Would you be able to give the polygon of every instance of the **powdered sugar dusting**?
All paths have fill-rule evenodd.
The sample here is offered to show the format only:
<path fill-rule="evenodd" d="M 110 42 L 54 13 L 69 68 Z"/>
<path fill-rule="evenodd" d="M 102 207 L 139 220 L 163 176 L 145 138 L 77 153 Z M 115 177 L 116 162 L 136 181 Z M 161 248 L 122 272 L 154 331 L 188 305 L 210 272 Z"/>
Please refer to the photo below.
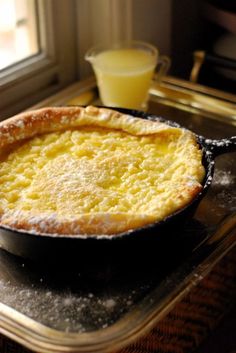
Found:
<path fill-rule="evenodd" d="M 232 174 L 232 173 L 229 169 L 228 171 L 224 170 L 216 170 L 214 174 L 214 176 L 213 180 L 214 184 L 226 186 L 233 184 L 236 180 L 236 176 Z"/>
<path fill-rule="evenodd" d="M 40 278 L 38 283 L 32 283 L 28 285 L 23 285 L 17 286 L 9 281 L 0 280 L 0 300 L 10 306 L 27 316 L 49 327 L 57 329 L 61 331 L 82 333 L 101 328 L 105 328 L 111 325 L 118 320 L 120 316 L 131 309 L 139 294 L 140 293 L 135 290 L 118 294 L 113 294 L 106 291 L 94 294 L 93 292 L 80 290 L 75 292 L 68 289 L 58 291 L 52 288 L 45 287 L 45 278 Z M 140 291 L 148 289 L 146 287 L 140 287 Z"/>
<path fill-rule="evenodd" d="M 13 124 L 16 126 L 22 129 L 24 129 L 25 125 L 24 120 L 18 119 L 20 120 L 18 120 Z"/>
<path fill-rule="evenodd" d="M 236 177 L 232 170 L 222 169 L 216 169 L 213 178 L 212 187 L 210 191 L 213 193 L 213 202 L 212 206 L 215 210 L 215 214 L 220 214 L 223 212 L 234 212 L 236 209 Z"/>

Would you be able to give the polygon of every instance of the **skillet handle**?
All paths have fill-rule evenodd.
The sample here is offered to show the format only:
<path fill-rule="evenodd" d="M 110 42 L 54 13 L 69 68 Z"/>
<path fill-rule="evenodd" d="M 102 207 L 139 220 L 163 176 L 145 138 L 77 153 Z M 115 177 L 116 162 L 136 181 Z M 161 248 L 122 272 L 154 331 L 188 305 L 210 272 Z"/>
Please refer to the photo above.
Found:
<path fill-rule="evenodd" d="M 215 157 L 222 154 L 230 152 L 236 152 L 236 136 L 232 136 L 234 137 L 222 139 L 218 140 L 206 139 L 205 138 L 204 143 L 208 150 L 210 150 L 214 156 Z"/>

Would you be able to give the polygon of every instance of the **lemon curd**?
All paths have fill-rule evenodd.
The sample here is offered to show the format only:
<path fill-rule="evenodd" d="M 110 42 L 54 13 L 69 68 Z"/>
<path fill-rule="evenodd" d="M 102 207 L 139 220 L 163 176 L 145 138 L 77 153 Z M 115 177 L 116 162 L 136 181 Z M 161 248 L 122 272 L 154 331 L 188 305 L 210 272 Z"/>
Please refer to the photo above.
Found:
<path fill-rule="evenodd" d="M 139 49 L 115 49 L 102 52 L 97 55 L 93 61 L 93 65 L 97 79 L 101 98 L 103 103 L 108 106 L 127 107 L 127 108 L 140 109 L 144 107 L 147 99 L 148 91 L 156 63 L 156 59 L 150 52 Z"/>
<path fill-rule="evenodd" d="M 187 204 L 201 189 L 201 181 L 204 175 L 204 170 L 201 163 L 201 154 L 193 134 L 188 131 L 157 122 L 146 121 L 106 109 L 93 108 L 78 108 L 58 108 L 38 111 L 21 116 L 6 126 L 0 126 L 0 136 L 3 142 L 0 165 L 0 202 L 1 224 L 21 229 L 37 231 L 41 233 L 74 234 L 113 234 L 142 226 L 162 219 Z M 12 135 L 17 139 L 12 145 Z M 41 130 L 37 135 L 35 129 Z"/>

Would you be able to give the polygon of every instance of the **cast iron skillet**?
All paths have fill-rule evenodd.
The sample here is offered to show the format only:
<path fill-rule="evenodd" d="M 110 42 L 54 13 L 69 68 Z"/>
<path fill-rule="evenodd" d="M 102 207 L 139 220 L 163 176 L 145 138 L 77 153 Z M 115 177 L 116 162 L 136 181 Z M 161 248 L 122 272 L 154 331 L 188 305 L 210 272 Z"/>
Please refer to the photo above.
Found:
<path fill-rule="evenodd" d="M 138 257 L 152 249 L 160 249 L 174 240 L 175 231 L 176 227 L 181 227 L 184 221 L 192 216 L 196 208 L 211 184 L 214 171 L 214 160 L 216 156 L 227 152 L 236 151 L 236 136 L 232 137 L 228 139 L 214 140 L 207 139 L 201 136 L 197 136 L 199 144 L 203 151 L 203 162 L 206 172 L 202 190 L 190 204 L 161 221 L 127 232 L 121 233 L 117 235 L 101 236 L 91 235 L 87 236 L 69 236 L 67 235 L 58 237 L 51 235 L 43 235 L 11 229 L 4 226 L 0 226 L 0 247 L 15 255 L 28 259 L 39 261 L 57 263 L 64 263 L 72 262 L 85 264 L 90 263 L 98 264 L 112 260 L 116 258 L 121 261 L 127 256 L 129 259 L 131 254 L 136 253 Z M 167 123 L 172 126 L 181 127 L 177 123 L 165 120 L 154 115 L 134 110 L 115 108 L 123 113 L 146 119 L 157 120 Z M 182 240 L 178 238 L 178 242 Z"/>

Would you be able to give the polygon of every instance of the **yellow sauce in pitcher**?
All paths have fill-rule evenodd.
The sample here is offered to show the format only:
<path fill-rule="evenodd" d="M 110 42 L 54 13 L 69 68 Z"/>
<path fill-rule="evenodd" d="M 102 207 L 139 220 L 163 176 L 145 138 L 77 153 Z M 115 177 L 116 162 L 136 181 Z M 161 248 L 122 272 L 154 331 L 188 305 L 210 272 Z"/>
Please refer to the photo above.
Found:
<path fill-rule="evenodd" d="M 107 50 L 98 54 L 93 62 L 93 66 L 97 79 L 102 103 L 108 106 L 126 107 L 136 109 L 143 109 L 147 100 L 148 91 L 153 74 L 156 63 L 156 58 L 149 52 L 139 49 L 114 49 L 110 50 Z"/>

